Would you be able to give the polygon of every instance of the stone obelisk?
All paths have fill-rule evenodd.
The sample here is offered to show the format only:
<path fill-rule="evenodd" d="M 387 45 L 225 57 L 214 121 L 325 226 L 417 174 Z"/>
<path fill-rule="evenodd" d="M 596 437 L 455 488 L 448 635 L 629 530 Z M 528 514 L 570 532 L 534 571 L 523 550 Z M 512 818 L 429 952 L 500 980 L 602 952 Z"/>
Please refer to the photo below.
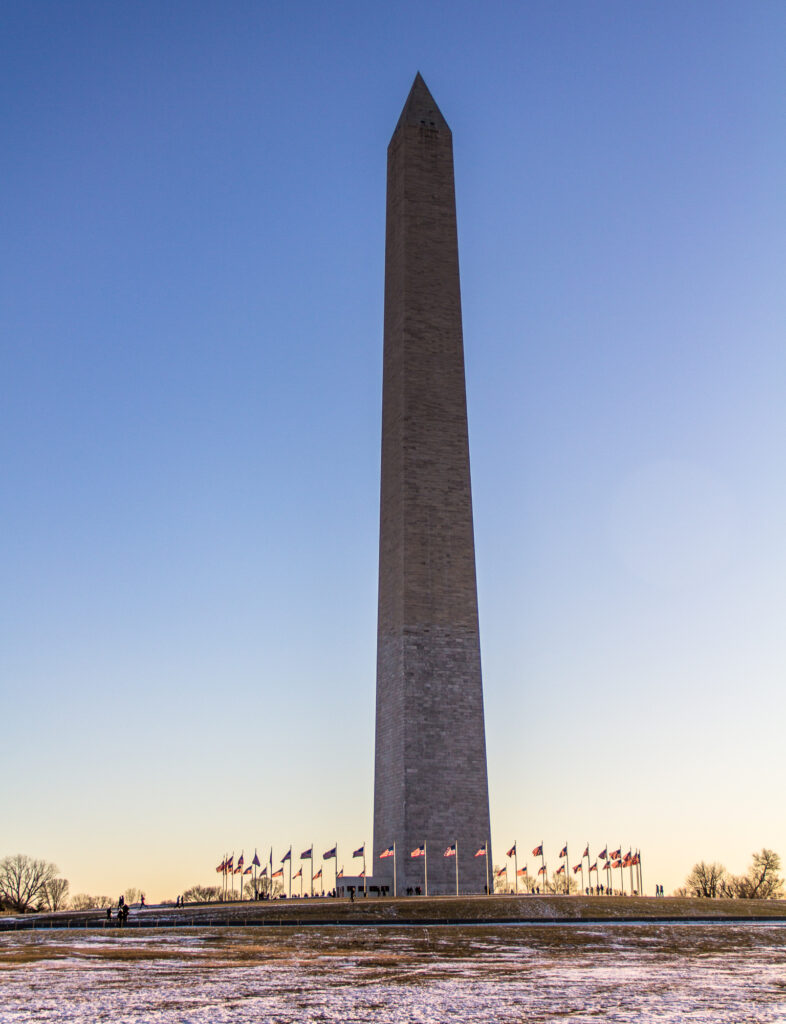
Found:
<path fill-rule="evenodd" d="M 374 876 L 392 881 L 393 858 L 379 855 L 395 843 L 397 893 L 425 884 L 424 858 L 411 858 L 412 851 L 426 844 L 429 894 L 456 892 L 456 861 L 444 852 L 457 842 L 459 891 L 483 893 L 492 864 L 475 563 L 451 130 L 418 73 L 388 147 L 378 631 L 374 825 Z M 486 856 L 474 856 L 487 843 Z"/>

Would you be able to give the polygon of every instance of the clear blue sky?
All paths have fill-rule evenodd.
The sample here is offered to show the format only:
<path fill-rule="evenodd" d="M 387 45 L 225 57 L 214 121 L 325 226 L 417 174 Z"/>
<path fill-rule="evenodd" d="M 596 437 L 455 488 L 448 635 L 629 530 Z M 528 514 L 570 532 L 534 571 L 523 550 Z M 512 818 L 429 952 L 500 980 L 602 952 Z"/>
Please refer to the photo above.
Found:
<path fill-rule="evenodd" d="M 762 844 L 786 853 L 782 797 L 786 485 L 783 472 L 785 349 L 786 6 L 779 2 L 64 3 L 6 2 L 0 17 L 0 225 L 0 575 L 3 819 L 0 855 L 22 851 L 56 861 L 76 891 L 109 892 L 139 884 L 155 899 L 207 881 L 225 851 L 358 844 L 371 836 L 386 143 L 419 68 L 454 132 L 492 823 L 497 862 L 515 838 L 522 848 L 630 844 L 643 848 L 646 882 L 674 887 L 701 856 L 741 871 Z"/>

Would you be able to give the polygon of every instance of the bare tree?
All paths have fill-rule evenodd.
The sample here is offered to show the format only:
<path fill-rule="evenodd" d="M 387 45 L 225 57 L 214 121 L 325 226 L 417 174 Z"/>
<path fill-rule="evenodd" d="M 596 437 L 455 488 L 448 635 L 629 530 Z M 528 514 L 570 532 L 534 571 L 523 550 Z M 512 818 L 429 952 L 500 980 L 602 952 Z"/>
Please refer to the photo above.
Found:
<path fill-rule="evenodd" d="M 41 898 L 43 889 L 57 874 L 57 867 L 49 862 L 35 859 L 23 854 L 4 857 L 0 863 L 0 898 L 10 909 L 23 913 Z"/>
<path fill-rule="evenodd" d="M 102 909 L 108 907 L 113 906 L 114 902 L 109 896 L 94 896 L 87 894 L 78 894 L 73 897 L 72 904 L 72 910 L 79 911 L 93 909 Z"/>
<path fill-rule="evenodd" d="M 506 873 L 501 875 L 498 873 L 502 870 L 499 865 L 494 865 L 492 873 L 492 890 L 496 893 L 503 893 L 508 891 L 509 887 L 508 879 Z"/>
<path fill-rule="evenodd" d="M 543 886 L 545 893 L 562 895 L 566 894 L 566 888 L 569 894 L 579 893 L 579 885 L 573 875 L 566 870 L 558 875 L 556 871 L 552 873 L 550 877 L 544 876 Z"/>
<path fill-rule="evenodd" d="M 270 894 L 271 888 L 271 882 L 267 875 L 257 877 L 257 891 L 264 899 Z M 254 895 L 253 882 L 249 880 L 244 890 L 244 898 L 248 899 L 252 899 Z M 272 891 L 274 897 L 284 889 L 282 881 L 275 879 L 272 884 Z M 320 880 L 316 879 L 315 889 L 320 887 Z"/>
<path fill-rule="evenodd" d="M 183 893 L 183 902 L 213 902 L 218 900 L 221 892 L 220 888 L 216 886 L 210 886 L 194 885 Z"/>
<path fill-rule="evenodd" d="M 124 899 L 126 904 L 131 905 L 140 901 L 141 894 L 141 889 L 132 886 L 127 888 L 124 892 Z"/>
<path fill-rule="evenodd" d="M 747 899 L 764 899 L 777 898 L 783 895 L 784 880 L 777 874 L 782 864 L 779 855 L 773 851 L 765 848 L 758 853 L 753 853 L 753 862 L 749 868 L 747 874 L 742 876 L 733 876 L 728 879 L 727 891 L 728 895 L 738 898 Z"/>
<path fill-rule="evenodd" d="M 686 885 L 691 894 L 697 897 L 712 898 L 725 894 L 725 885 L 728 879 L 728 874 L 725 867 L 717 862 L 709 863 L 702 861 L 694 865 L 686 879 Z"/>
<path fill-rule="evenodd" d="M 69 884 L 68 880 L 56 877 L 51 879 L 42 887 L 41 896 L 41 906 L 44 908 L 54 912 L 67 908 Z"/>
<path fill-rule="evenodd" d="M 766 899 L 780 897 L 783 893 L 784 881 L 778 874 L 781 864 L 780 856 L 772 850 L 763 848 L 759 853 L 753 853 L 753 862 L 748 872 L 748 878 L 754 898 Z"/>

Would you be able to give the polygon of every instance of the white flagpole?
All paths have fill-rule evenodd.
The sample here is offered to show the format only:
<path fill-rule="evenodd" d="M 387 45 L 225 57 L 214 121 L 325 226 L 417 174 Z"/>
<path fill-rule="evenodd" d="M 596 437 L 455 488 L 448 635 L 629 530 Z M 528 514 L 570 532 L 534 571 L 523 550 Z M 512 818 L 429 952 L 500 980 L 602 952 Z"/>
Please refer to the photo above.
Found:
<path fill-rule="evenodd" d="M 365 848 L 366 842 L 364 839 L 363 850 L 363 862 L 364 884 L 364 897 L 367 893 L 367 880 L 366 859 Z"/>
<path fill-rule="evenodd" d="M 518 894 L 518 879 L 517 856 L 517 839 L 514 843 L 514 860 L 515 882 L 515 890 L 517 896 Z"/>
<path fill-rule="evenodd" d="M 310 887 L 310 895 L 312 899 L 314 895 L 314 881 L 313 864 L 314 844 L 312 840 L 311 854 L 310 859 L 311 878 Z"/>
<path fill-rule="evenodd" d="M 428 885 L 427 862 L 427 840 L 424 840 L 424 871 L 425 893 L 426 897 L 428 897 Z"/>
<path fill-rule="evenodd" d="M 485 856 L 487 871 L 486 870 L 487 878 L 487 895 L 491 895 L 490 884 L 489 866 L 489 862 L 490 852 L 489 854 L 490 842 L 488 838 L 485 845 Z"/>
<path fill-rule="evenodd" d="M 290 845 L 289 854 L 290 852 L 289 861 L 289 898 L 292 899 L 292 845 Z"/>
<path fill-rule="evenodd" d="M 456 838 L 455 845 L 455 863 L 456 885 L 456 894 L 458 897 L 459 891 L 459 878 L 458 855 L 458 841 Z"/>
<path fill-rule="evenodd" d="M 393 849 L 394 871 L 394 876 L 393 880 L 394 884 L 394 898 L 398 897 L 397 896 L 397 877 L 396 854 L 396 843 L 394 839 Z"/>
<path fill-rule="evenodd" d="M 338 888 L 337 884 L 338 878 L 338 865 L 337 844 L 337 840 L 334 847 L 335 851 L 335 859 L 334 872 L 335 876 L 334 887 L 337 898 L 338 895 Z"/>

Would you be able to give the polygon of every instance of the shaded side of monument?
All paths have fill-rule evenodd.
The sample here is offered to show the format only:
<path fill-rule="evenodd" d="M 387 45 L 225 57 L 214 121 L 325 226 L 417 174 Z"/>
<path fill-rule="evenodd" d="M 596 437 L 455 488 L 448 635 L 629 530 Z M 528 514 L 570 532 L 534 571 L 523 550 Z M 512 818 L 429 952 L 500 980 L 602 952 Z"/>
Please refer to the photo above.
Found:
<path fill-rule="evenodd" d="M 374 877 L 392 882 L 393 858 L 379 855 L 395 843 L 397 893 L 424 885 L 424 857 L 412 858 L 412 851 L 426 844 L 429 894 L 456 892 L 456 861 L 444 852 L 457 842 L 459 891 L 483 893 L 492 867 L 463 346 L 451 130 L 418 73 L 388 147 L 376 728 L 374 820 Z M 487 856 L 474 856 L 487 843 Z"/>

